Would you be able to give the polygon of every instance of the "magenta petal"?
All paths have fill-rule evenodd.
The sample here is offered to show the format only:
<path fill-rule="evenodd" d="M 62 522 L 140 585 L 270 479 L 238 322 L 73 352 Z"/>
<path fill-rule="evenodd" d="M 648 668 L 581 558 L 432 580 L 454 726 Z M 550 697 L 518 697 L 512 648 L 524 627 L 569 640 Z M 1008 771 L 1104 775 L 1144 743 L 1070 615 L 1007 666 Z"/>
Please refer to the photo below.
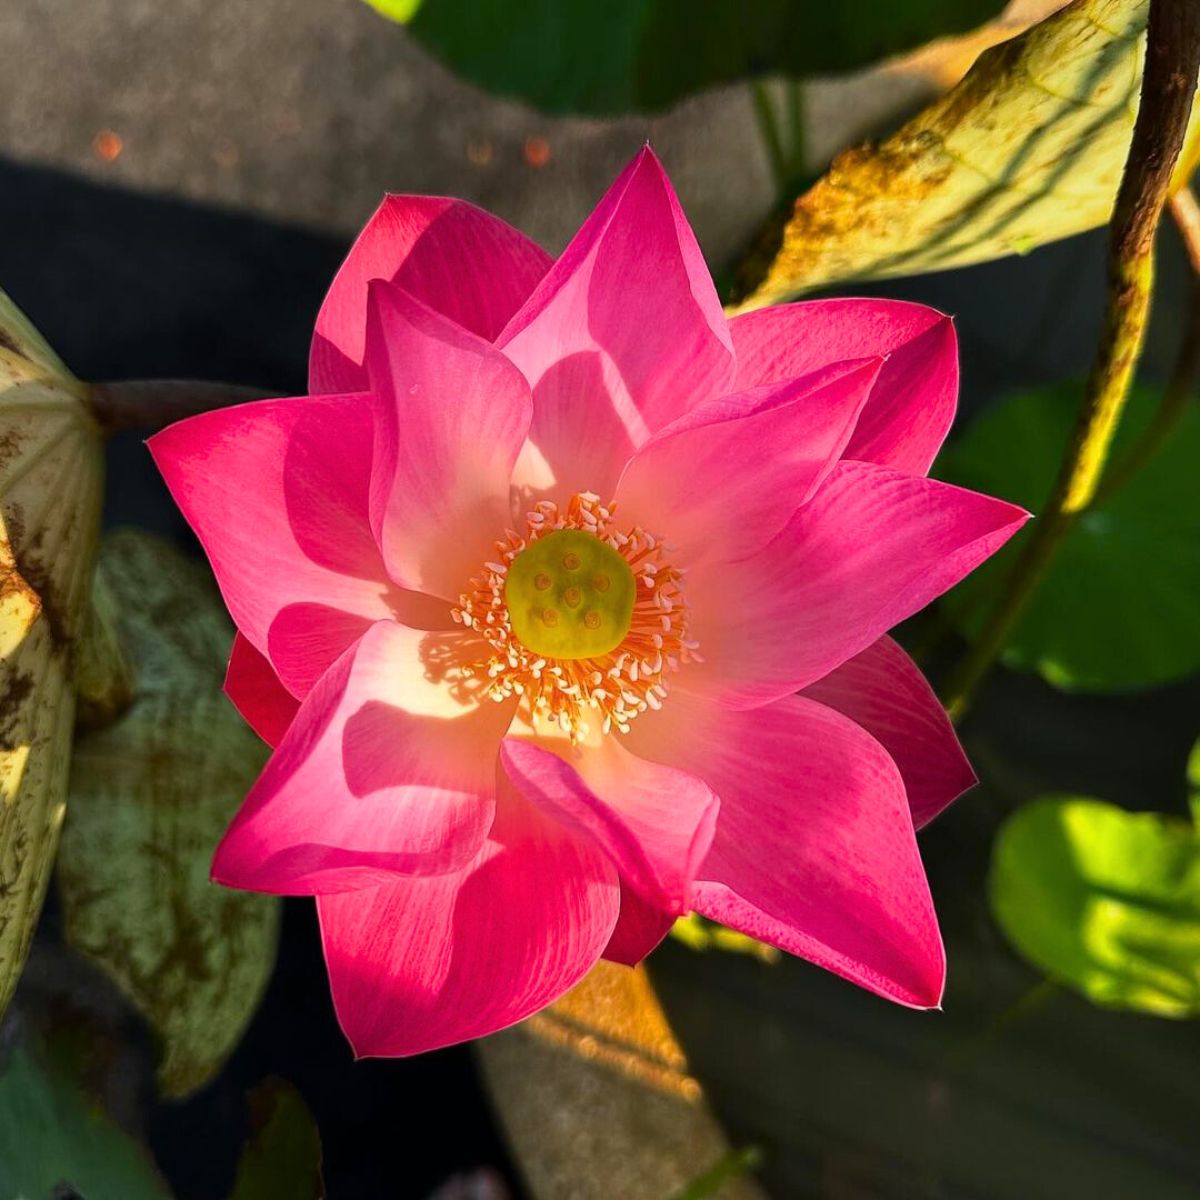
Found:
<path fill-rule="evenodd" d="M 620 916 L 601 957 L 628 966 L 636 966 L 662 942 L 676 920 L 675 916 L 648 903 L 622 881 L 620 899 Z"/>
<path fill-rule="evenodd" d="M 446 684 L 432 679 L 448 634 L 424 633 L 387 621 L 374 625 L 313 687 L 219 846 L 213 863 L 213 877 L 219 882 L 251 890 L 303 895 L 375 885 L 395 872 L 430 873 L 453 870 L 477 854 L 493 818 L 496 752 L 512 715 L 512 705 L 459 703 Z"/>
<path fill-rule="evenodd" d="M 371 459 L 372 433 L 370 397 L 356 395 L 273 400 L 212 411 L 174 424 L 150 439 L 149 447 L 171 493 L 203 545 L 232 618 L 256 649 L 268 656 L 271 624 L 288 605 L 307 603 L 322 606 L 317 620 L 327 617 L 340 628 L 348 621 L 371 622 L 391 615 L 391 586 L 369 528 L 366 471 Z M 309 681 L 319 675 L 348 643 L 333 636 L 322 644 L 333 656 L 302 664 L 304 685 L 283 670 L 280 677 L 292 693 L 302 696 Z"/>
<path fill-rule="evenodd" d="M 703 400 L 726 392 L 735 367 L 727 324 L 705 263 L 673 190 L 658 159 L 646 147 L 627 167 L 497 341 L 528 378 L 534 393 L 534 417 L 530 435 L 539 469 L 517 472 L 521 481 L 562 494 L 590 490 L 609 497 L 628 454 L 650 435 Z"/>
<path fill-rule="evenodd" d="M 370 486 L 372 524 L 392 578 L 403 586 L 456 601 L 510 524 L 509 488 L 513 465 L 529 427 L 532 400 L 525 379 L 506 357 L 487 342 L 457 326 L 393 285 L 373 282 L 367 336 L 367 364 L 377 403 L 376 451 Z"/>
<path fill-rule="evenodd" d="M 320 897 L 318 903 L 326 959 L 338 1020 L 358 1056 L 408 1056 L 488 1034 L 521 1020 L 558 998 L 587 974 L 606 945 L 618 916 L 619 888 L 614 868 L 599 847 L 541 813 L 502 784 L 491 834 L 474 860 L 451 874 L 397 879 L 384 887 Z"/>
<path fill-rule="evenodd" d="M 649 439 L 630 459 L 617 486 L 616 499 L 623 520 L 667 537 L 678 560 L 691 566 L 706 556 L 742 557 L 758 549 L 777 534 L 838 462 L 883 363 L 877 359 L 841 364 L 810 376 L 705 403 Z"/>
<path fill-rule="evenodd" d="M 918 1008 L 939 1004 L 946 972 L 943 950 L 900 773 L 883 747 L 847 717 L 811 700 L 792 696 L 753 711 L 731 712 L 696 697 L 675 693 L 661 713 L 645 714 L 634 723 L 631 739 L 639 752 L 650 753 L 703 777 L 722 799 L 717 832 L 695 887 L 694 909 L 705 916 L 805 958 L 886 997 Z"/>
<path fill-rule="evenodd" d="M 434 310 L 481 337 L 493 341 L 551 265 L 551 258 L 533 242 L 498 218 L 464 201 L 439 197 L 391 195 L 386 198 L 359 235 L 334 280 L 319 312 L 310 357 L 309 386 L 313 393 L 360 391 L 368 385 L 364 362 L 368 283 L 375 278 L 394 282 Z"/>
<path fill-rule="evenodd" d="M 562 750 L 570 762 L 546 749 L 515 738 L 504 739 L 500 755 L 509 778 L 527 800 L 596 840 L 611 856 L 625 881 L 657 907 L 679 914 L 687 909 L 692 879 L 711 842 L 719 805 L 710 788 L 689 773 L 639 759 L 609 737 L 598 745 Z"/>
<path fill-rule="evenodd" d="M 299 701 L 284 687 L 267 659 L 257 651 L 240 632 L 234 639 L 224 684 L 225 692 L 240 714 L 261 738 L 273 747 L 279 743 L 299 708 Z"/>
<path fill-rule="evenodd" d="M 898 644 L 886 636 L 805 689 L 804 695 L 848 716 L 881 743 L 900 769 L 916 828 L 921 828 L 977 781 L 943 707 L 919 668 Z"/>
<path fill-rule="evenodd" d="M 877 462 L 913 474 L 926 474 L 953 421 L 958 387 L 957 345 L 953 324 L 949 317 L 923 305 L 889 300 L 848 298 L 801 302 L 762 309 L 734 318 L 730 323 L 738 363 L 737 388 L 757 387 L 807 373 L 832 361 L 886 355 L 887 361 L 845 453 L 848 458 Z"/>
<path fill-rule="evenodd" d="M 1029 517 L 1023 509 L 1006 502 L 923 477 L 906 475 L 876 464 L 843 460 L 774 540 L 748 558 L 734 562 L 703 561 L 688 575 L 687 593 L 691 611 L 690 636 L 698 640 L 704 663 L 687 665 L 675 685 L 715 695 L 736 708 L 764 704 L 809 685 L 875 642 L 881 635 L 947 590 L 1002 546 Z"/>

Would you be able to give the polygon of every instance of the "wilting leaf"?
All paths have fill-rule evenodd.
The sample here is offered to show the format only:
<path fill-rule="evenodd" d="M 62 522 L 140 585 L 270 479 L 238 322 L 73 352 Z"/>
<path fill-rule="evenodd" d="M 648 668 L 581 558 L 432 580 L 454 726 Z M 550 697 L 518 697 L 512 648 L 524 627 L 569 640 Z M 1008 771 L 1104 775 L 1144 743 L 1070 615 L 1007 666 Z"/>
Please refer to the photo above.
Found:
<path fill-rule="evenodd" d="M 368 0 L 380 13 L 409 23 L 412 33 L 457 72 L 487 89 L 520 98 L 548 111 L 605 114 L 662 109 L 687 94 L 715 84 L 770 72 L 804 76 L 858 67 L 943 34 L 961 31 L 992 17 L 1002 6 L 1001 0 L 857 0 L 852 4 L 816 4 L 801 0 L 614 0 L 604 4 L 542 0 L 476 0 L 467 6 L 455 0 Z"/>
<path fill-rule="evenodd" d="M 236 1045 L 256 1007 L 273 965 L 278 934 L 279 900 L 225 889 L 209 883 L 209 863 L 218 839 L 262 765 L 267 751 L 220 692 L 232 632 L 209 576 L 162 541 L 130 530 L 105 537 L 97 573 L 114 598 L 119 638 L 135 668 L 134 703 L 114 725 L 79 739 L 71 772 L 72 811 L 64 833 L 58 866 L 68 941 L 110 975 L 159 1034 L 163 1049 L 159 1085 L 169 1095 L 184 1095 L 205 1084 Z"/>
<path fill-rule="evenodd" d="M 1108 222 L 1137 111 L 1149 0 L 1077 0 L 1017 38 L 984 52 L 959 84 L 881 144 L 850 150 L 836 158 L 827 175 L 797 201 L 776 253 L 768 249 L 747 269 L 755 286 L 744 307 L 759 307 L 790 295 L 841 282 L 941 270 L 1018 253 Z M 1186 149 L 1175 176 L 1181 183 L 1192 172 L 1200 145 L 1194 115 Z"/>
<path fill-rule="evenodd" d="M 1200 488 L 1196 483 L 1200 449 L 1200 412 L 1193 408 L 1155 459 L 1116 494 L 1078 520 L 1007 643 L 1003 659 L 1009 666 L 1036 671 L 1056 686 L 1080 690 L 1110 690 L 1163 683 L 1200 670 Z M 1067 385 L 1014 396 L 981 414 L 937 465 L 942 478 L 1021 503 L 1037 514 L 1050 493 L 1082 395 L 1081 385 Z M 1028 529 L 945 598 L 945 606 L 953 621 L 969 637 L 977 632 L 1026 537 Z M 1148 389 L 1135 388 L 1115 443 L 1114 458 L 1118 460 L 1153 414 L 1159 398 Z"/>
<path fill-rule="evenodd" d="M 277 1197 L 299 1200 L 323 1200 L 325 1192 L 321 1169 L 322 1150 L 319 1134 L 311 1113 L 296 1089 L 281 1081 L 273 1080 L 256 1089 L 250 1096 L 252 1131 L 242 1155 L 230 1200 L 273 1200 Z"/>
<path fill-rule="evenodd" d="M 990 884 L 992 912 L 1016 948 L 1049 976 L 1080 991 L 1099 1004 L 1178 1018 L 1200 1013 L 1200 837 L 1188 822 L 1151 813 L 1132 813 L 1091 798 L 1045 798 L 1018 810 L 1001 829 L 994 851 Z"/>
<path fill-rule="evenodd" d="M 76 1196 L 89 1200 L 168 1200 L 168 1192 L 143 1149 L 109 1120 L 63 1068 L 30 1047 L 20 1046 L 9 1057 L 0 1076 L 0 1200 L 48 1200 Z"/>
<path fill-rule="evenodd" d="M 27 954 L 50 873 L 63 816 L 75 703 L 72 660 L 89 590 L 101 507 L 103 462 L 99 432 L 84 403 L 84 391 L 4 293 L 0 291 L 0 1014 L 8 1003 Z"/>

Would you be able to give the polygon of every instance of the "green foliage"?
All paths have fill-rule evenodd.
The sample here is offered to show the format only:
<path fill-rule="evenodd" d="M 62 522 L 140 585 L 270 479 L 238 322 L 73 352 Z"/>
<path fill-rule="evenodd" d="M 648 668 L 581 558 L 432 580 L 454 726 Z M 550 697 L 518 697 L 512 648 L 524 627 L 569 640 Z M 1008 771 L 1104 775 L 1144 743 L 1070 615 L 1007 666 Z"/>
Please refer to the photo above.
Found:
<path fill-rule="evenodd" d="M 78 740 L 69 784 L 73 808 L 63 836 L 57 869 L 68 940 L 116 982 L 159 1035 L 163 1050 L 159 1083 L 166 1095 L 184 1096 L 206 1083 L 237 1044 L 258 1003 L 274 963 L 280 908 L 279 899 L 216 887 L 208 879 L 212 851 L 266 758 L 266 749 L 221 693 L 223 671 L 233 633 L 207 572 L 152 536 L 127 530 L 104 539 L 98 571 L 99 585 L 107 591 L 118 638 L 134 668 L 134 702 L 115 724 Z"/>
<path fill-rule="evenodd" d="M 290 1200 L 322 1200 L 325 1192 L 321 1169 L 322 1150 L 319 1134 L 311 1113 L 296 1089 L 281 1081 L 273 1080 L 257 1088 L 250 1096 L 252 1131 L 242 1155 L 230 1200 L 274 1200 L 279 1196 Z"/>
<path fill-rule="evenodd" d="M 859 67 L 944 34 L 961 31 L 990 18 L 1003 6 L 996 0 L 857 0 L 852 4 L 818 4 L 795 0 L 606 0 L 602 3 L 539 0 L 368 0 L 380 13 L 408 23 L 414 35 L 458 73 L 489 90 L 523 99 L 546 111 L 602 115 L 663 109 L 691 92 L 720 83 L 768 73 L 805 76 Z"/>
<path fill-rule="evenodd" d="M 1200 1014 L 1200 835 L 1186 822 L 1152 813 L 1131 813 L 1093 798 L 1041 798 L 1016 812 L 1002 828 L 994 849 L 990 885 L 992 912 L 1015 948 L 1053 979 L 1076 989 L 1097 1003 L 1171 1018 Z"/>
<path fill-rule="evenodd" d="M 101 1111 L 62 1067 L 23 1044 L 12 1052 L 0 1077 L 0 1200 L 46 1200 L 60 1194 L 75 1194 L 88 1200 L 167 1200 L 169 1194 L 144 1151 Z"/>
<path fill-rule="evenodd" d="M 1113 497 L 1081 516 L 1010 638 L 1002 658 L 1008 666 L 1034 671 L 1061 688 L 1100 691 L 1153 685 L 1179 679 L 1200 669 L 1200 488 L 1196 484 L 1196 465 L 1200 460 L 1200 412 L 1193 407 L 1156 458 Z M 1024 504 L 1036 514 L 1050 493 L 1078 409 L 1082 387 L 1055 387 L 1016 395 L 982 414 L 940 461 L 937 469 L 944 479 Z M 1024 539 L 1029 536 L 1028 527 L 948 596 L 944 604 L 954 623 L 969 638 L 977 633 Z M 1159 401 L 1155 392 L 1135 387 L 1113 451 L 1117 460 L 1149 421 Z"/>

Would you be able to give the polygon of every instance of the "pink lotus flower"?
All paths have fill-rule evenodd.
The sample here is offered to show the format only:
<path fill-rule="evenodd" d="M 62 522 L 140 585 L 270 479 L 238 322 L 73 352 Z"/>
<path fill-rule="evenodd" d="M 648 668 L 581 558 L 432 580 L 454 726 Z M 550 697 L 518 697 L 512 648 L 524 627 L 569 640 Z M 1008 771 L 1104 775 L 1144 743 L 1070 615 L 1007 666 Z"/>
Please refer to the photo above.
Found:
<path fill-rule="evenodd" d="M 695 909 L 911 1007 L 939 1004 L 945 958 L 913 832 L 975 781 L 928 683 L 885 631 L 947 589 L 1005 542 L 1027 517 L 1020 508 L 925 477 L 953 417 L 958 376 L 952 321 L 922 306 L 874 300 L 831 300 L 782 306 L 727 320 L 673 190 L 648 148 L 628 166 L 557 262 L 502 221 L 458 200 L 389 196 L 358 239 L 320 311 L 310 361 L 310 395 L 211 412 L 168 428 L 150 443 L 171 491 L 205 547 L 237 628 L 227 693 L 276 751 L 215 854 L 214 879 L 239 888 L 316 897 L 338 1019 L 358 1054 L 406 1055 L 485 1034 L 528 1016 L 575 984 L 601 956 L 633 964 L 655 947 L 676 915 Z"/>

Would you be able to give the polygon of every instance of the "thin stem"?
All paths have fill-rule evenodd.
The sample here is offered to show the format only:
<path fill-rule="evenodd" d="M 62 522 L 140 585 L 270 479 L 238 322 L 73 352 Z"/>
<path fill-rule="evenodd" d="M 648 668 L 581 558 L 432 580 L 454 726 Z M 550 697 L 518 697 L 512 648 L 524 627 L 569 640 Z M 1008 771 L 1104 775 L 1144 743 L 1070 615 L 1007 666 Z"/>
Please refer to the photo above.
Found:
<path fill-rule="evenodd" d="M 789 173 L 792 179 L 800 178 L 805 168 L 805 154 L 806 140 L 804 120 L 804 85 L 797 79 L 787 79 L 786 86 L 790 142 L 788 158 Z"/>
<path fill-rule="evenodd" d="M 1086 387 L 1082 410 L 1046 510 L 1034 526 L 1005 583 L 1001 598 L 949 684 L 947 708 L 954 720 L 961 719 L 1076 520 L 1095 495 L 1141 349 L 1148 316 L 1153 275 L 1153 239 L 1166 201 L 1172 172 L 1182 146 L 1200 68 L 1200 5 L 1194 0 L 1151 0 L 1147 47 L 1140 106 L 1110 228 L 1108 301 L 1104 330 Z"/>
<path fill-rule="evenodd" d="M 107 431 L 158 429 L 177 420 L 213 409 L 265 398 L 277 394 L 249 386 L 205 381 L 175 380 L 136 380 L 97 383 L 90 386 L 89 401 L 96 418 Z"/>
<path fill-rule="evenodd" d="M 1154 459 L 1169 439 L 1189 407 L 1200 371 L 1200 205 L 1190 187 L 1183 187 L 1170 199 L 1170 209 L 1186 250 L 1192 274 L 1188 317 L 1182 342 L 1157 412 L 1137 442 L 1106 472 L 1093 500 L 1093 505 L 1108 499 L 1122 488 Z"/>
<path fill-rule="evenodd" d="M 766 149 L 777 188 L 781 194 L 786 186 L 788 177 L 787 160 L 777 117 L 769 89 L 764 81 L 755 79 L 751 84 L 751 91 L 761 135 Z"/>
<path fill-rule="evenodd" d="M 692 1181 L 674 1195 L 673 1200 L 706 1200 L 717 1195 L 727 1183 L 753 1170 L 761 1164 L 762 1154 L 758 1147 L 751 1146 L 728 1151 L 714 1166 Z"/>

